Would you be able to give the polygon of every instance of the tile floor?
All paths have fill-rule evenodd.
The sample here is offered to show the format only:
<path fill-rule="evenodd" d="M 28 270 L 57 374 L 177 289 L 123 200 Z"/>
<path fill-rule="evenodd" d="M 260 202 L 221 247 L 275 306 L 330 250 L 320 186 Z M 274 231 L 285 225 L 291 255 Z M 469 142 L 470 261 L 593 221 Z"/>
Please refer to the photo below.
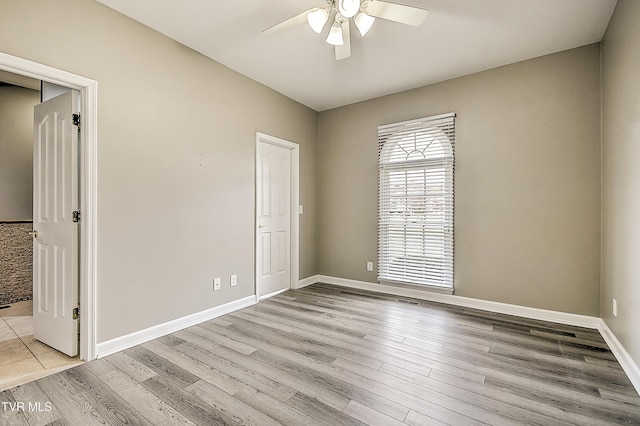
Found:
<path fill-rule="evenodd" d="M 32 301 L 25 301 L 11 304 L 10 308 L 0 309 L 0 391 L 46 376 L 81 363 L 78 357 L 69 357 L 34 339 L 33 332 Z"/>

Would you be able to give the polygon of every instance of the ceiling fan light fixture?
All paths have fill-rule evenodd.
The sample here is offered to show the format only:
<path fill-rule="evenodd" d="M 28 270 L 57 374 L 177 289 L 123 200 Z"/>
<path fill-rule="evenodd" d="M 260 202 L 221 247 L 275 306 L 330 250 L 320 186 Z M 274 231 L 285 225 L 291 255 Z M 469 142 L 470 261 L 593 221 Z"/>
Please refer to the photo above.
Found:
<path fill-rule="evenodd" d="M 363 38 L 368 33 L 377 18 L 389 21 L 416 27 L 421 25 L 427 16 L 428 10 L 420 7 L 409 6 L 382 0 L 325 0 L 327 8 L 314 7 L 306 10 L 269 28 L 262 31 L 264 35 L 275 35 L 295 26 L 303 24 L 306 20 L 313 31 L 321 35 L 329 25 L 328 35 L 325 40 L 329 44 L 334 46 L 336 60 L 346 59 L 351 56 L 351 19 Z"/>
<path fill-rule="evenodd" d="M 362 37 L 364 37 L 370 29 L 375 21 L 375 18 L 362 12 L 360 12 L 354 19 L 355 24 Z"/>
<path fill-rule="evenodd" d="M 342 16 L 346 18 L 350 18 L 354 16 L 359 12 L 360 8 L 360 0 L 338 0 L 338 10 Z"/>
<path fill-rule="evenodd" d="M 321 33 L 329 17 L 329 12 L 325 9 L 316 9 L 308 13 L 307 18 L 309 24 L 313 31 L 317 33 Z"/>
<path fill-rule="evenodd" d="M 327 43 L 335 46 L 338 45 L 343 45 L 344 43 L 342 28 L 341 24 L 336 21 L 332 26 L 326 40 Z"/>

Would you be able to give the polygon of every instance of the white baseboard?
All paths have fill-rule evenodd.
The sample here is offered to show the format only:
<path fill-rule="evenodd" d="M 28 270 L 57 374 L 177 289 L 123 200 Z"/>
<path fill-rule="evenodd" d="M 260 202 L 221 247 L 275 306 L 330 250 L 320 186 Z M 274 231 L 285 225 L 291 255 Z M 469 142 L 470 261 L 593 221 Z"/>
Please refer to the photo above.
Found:
<path fill-rule="evenodd" d="M 601 319 L 601 323 L 599 329 L 600 333 L 611 350 L 617 360 L 627 375 L 636 390 L 640 395 L 640 367 L 634 361 L 626 350 L 622 345 L 603 319 Z"/>
<path fill-rule="evenodd" d="M 314 276 L 309 277 L 299 280 L 296 284 L 291 287 L 294 289 L 299 289 L 318 282 L 318 275 L 314 275 Z"/>
<path fill-rule="evenodd" d="M 171 333 L 232 312 L 245 307 L 251 306 L 257 303 L 256 297 L 253 295 L 226 304 L 180 318 L 123 336 L 100 343 L 96 344 L 96 358 L 101 358 Z"/>
<path fill-rule="evenodd" d="M 314 276 L 318 282 L 388 294 L 419 299 L 476 309 L 540 320 L 595 329 L 599 329 L 602 319 L 595 317 L 561 312 L 491 301 L 438 293 L 416 289 L 393 286 L 321 275 Z"/>
<path fill-rule="evenodd" d="M 274 292 L 261 296 L 258 297 L 258 301 L 261 301 L 270 298 L 287 291 L 289 290 L 289 288 L 285 288 L 285 289 L 278 290 Z"/>

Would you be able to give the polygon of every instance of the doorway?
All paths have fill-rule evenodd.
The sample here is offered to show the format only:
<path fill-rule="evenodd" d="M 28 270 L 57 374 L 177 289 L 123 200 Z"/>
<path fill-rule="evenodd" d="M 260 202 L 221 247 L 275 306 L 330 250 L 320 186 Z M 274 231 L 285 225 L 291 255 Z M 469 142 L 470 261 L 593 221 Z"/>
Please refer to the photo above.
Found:
<path fill-rule="evenodd" d="M 256 228 L 255 250 L 256 296 L 259 300 L 274 296 L 296 285 L 299 278 L 299 216 L 300 212 L 299 199 L 299 144 L 257 132 L 256 141 L 256 200 L 255 223 Z"/>
<path fill-rule="evenodd" d="M 50 119 L 44 124 L 47 128 L 45 132 L 35 132 L 52 136 L 37 150 L 38 142 L 34 144 L 34 110 L 37 124 L 41 120 L 36 113 L 56 101 L 42 102 L 41 81 L 0 70 L 0 143 L 3 154 L 0 158 L 0 244 L 0 337 L 0 390 L 80 364 L 77 347 L 78 336 L 77 325 L 70 327 L 66 340 L 74 344 L 74 348 L 65 348 L 55 336 L 55 330 L 43 329 L 42 309 L 33 309 L 40 302 L 60 301 L 64 294 L 78 296 L 77 267 L 74 274 L 67 270 L 59 277 L 70 278 L 65 284 L 67 291 L 42 296 L 38 291 L 44 289 L 36 280 L 51 274 L 34 274 L 33 265 L 60 268 L 63 264 L 61 257 L 64 244 L 51 245 L 51 231 L 39 226 L 33 206 L 38 207 L 41 201 L 51 197 L 42 197 L 43 193 L 57 192 L 56 207 L 62 207 L 60 201 L 77 200 L 77 189 L 74 197 L 61 185 L 50 185 L 42 191 L 43 179 L 34 179 L 34 168 L 37 176 L 42 176 L 43 169 L 49 172 L 58 171 L 55 181 L 61 183 L 60 175 L 70 177 L 70 167 L 77 167 L 78 160 L 71 161 L 71 155 L 63 156 L 71 144 L 59 145 L 57 135 L 66 133 L 58 124 L 65 119 L 63 115 L 56 116 L 57 125 Z M 34 209 L 59 221 L 59 212 L 54 211 L 52 202 L 48 209 Z M 35 227 L 44 231 L 38 240 L 30 235 Z M 77 134 L 68 133 L 67 138 L 77 145 Z M 34 262 L 42 253 L 49 258 Z M 66 250 L 73 256 L 77 259 L 77 250 Z M 37 167 L 37 158 L 42 158 L 43 167 Z M 34 228 L 34 217 L 37 223 Z"/>
<path fill-rule="evenodd" d="M 80 322 L 80 340 L 79 351 L 81 360 L 88 361 L 95 359 L 96 339 L 95 297 L 96 291 L 96 208 L 97 190 L 96 186 L 97 142 L 97 82 L 74 74 L 0 52 L 0 70 L 32 78 L 79 91 L 83 111 L 81 119 L 79 138 L 83 148 L 78 160 L 80 172 L 79 176 L 80 198 L 79 210 L 81 219 L 78 224 L 81 249 L 78 262 L 80 314 L 82 318 Z"/>

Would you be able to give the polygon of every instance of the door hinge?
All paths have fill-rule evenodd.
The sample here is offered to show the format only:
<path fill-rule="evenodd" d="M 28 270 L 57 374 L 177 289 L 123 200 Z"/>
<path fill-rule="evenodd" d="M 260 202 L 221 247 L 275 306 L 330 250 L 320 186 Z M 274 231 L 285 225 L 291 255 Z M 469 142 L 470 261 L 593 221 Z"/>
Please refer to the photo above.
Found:
<path fill-rule="evenodd" d="M 78 319 L 80 315 L 80 305 L 77 306 L 77 307 L 73 309 L 73 314 L 72 319 Z"/>
<path fill-rule="evenodd" d="M 72 221 L 77 223 L 78 222 L 80 221 L 80 211 L 78 210 L 72 212 Z"/>
<path fill-rule="evenodd" d="M 80 114 L 72 114 L 73 124 L 76 126 L 80 127 L 81 122 L 81 118 Z"/>

